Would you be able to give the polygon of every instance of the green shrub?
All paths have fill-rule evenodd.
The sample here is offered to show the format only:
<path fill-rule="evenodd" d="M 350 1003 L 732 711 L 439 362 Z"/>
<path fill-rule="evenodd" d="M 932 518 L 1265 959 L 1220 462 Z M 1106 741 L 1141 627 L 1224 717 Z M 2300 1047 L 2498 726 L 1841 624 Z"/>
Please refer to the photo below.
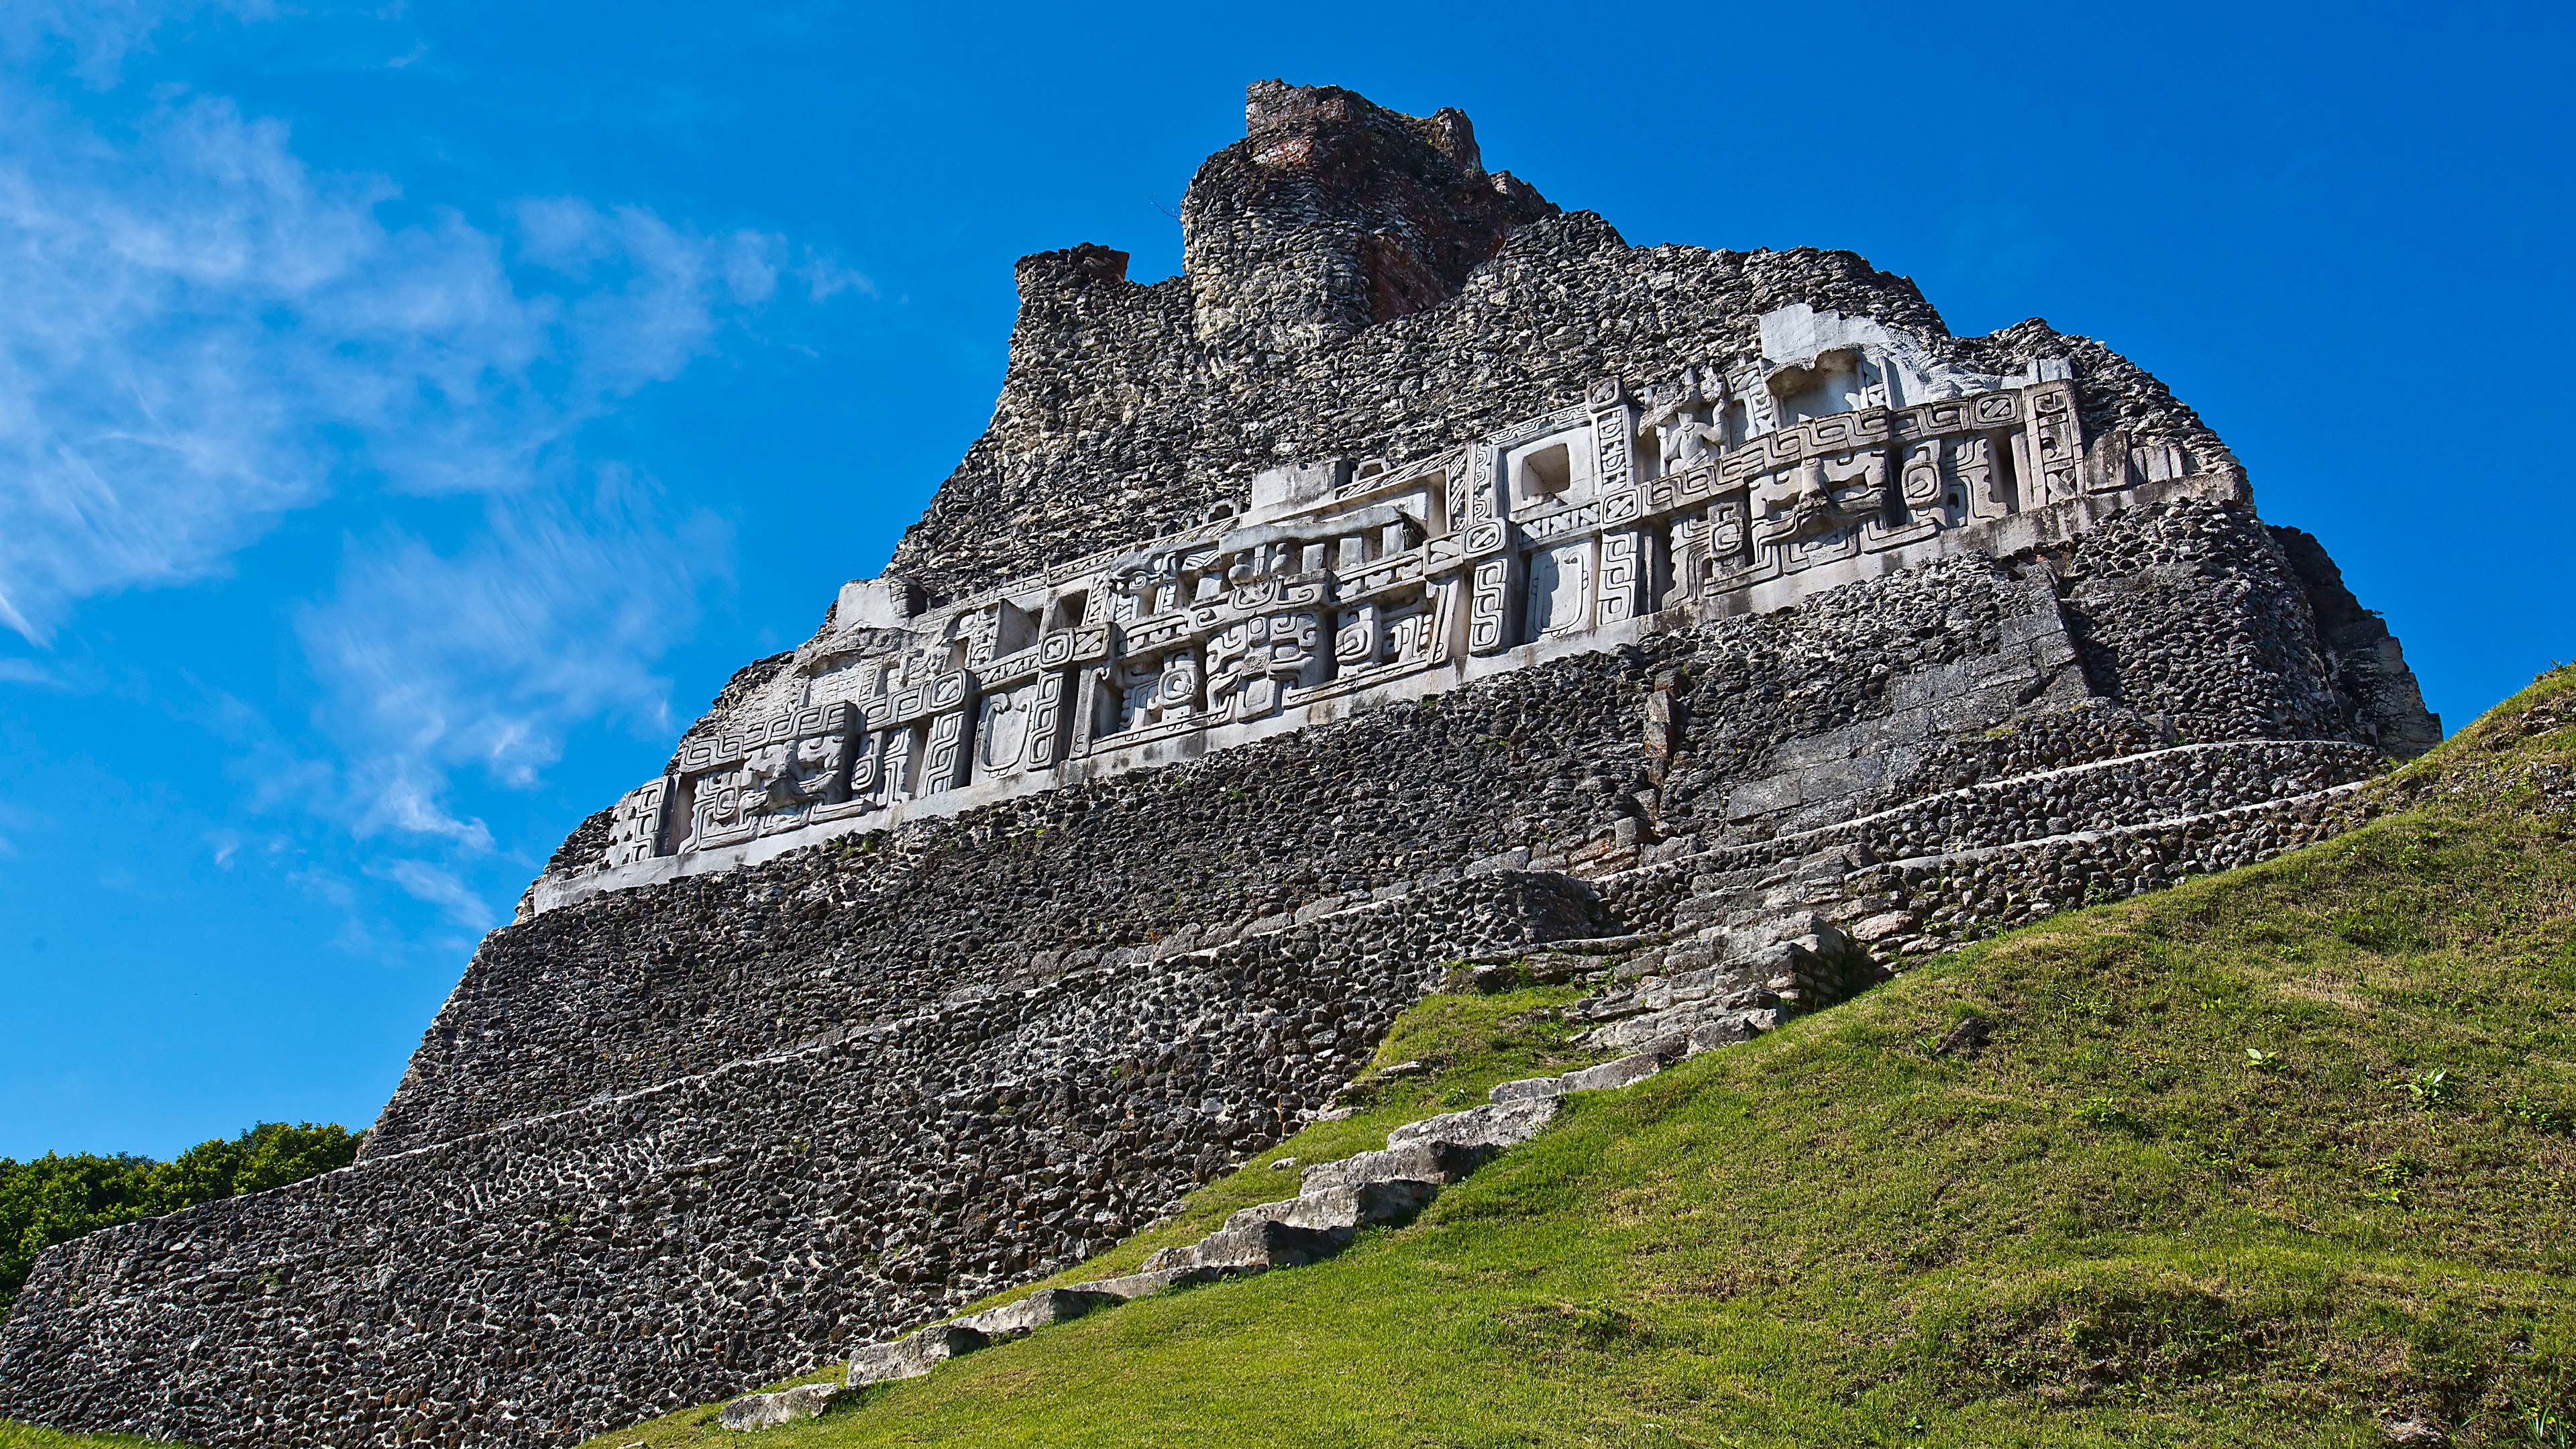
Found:
<path fill-rule="evenodd" d="M 0 1314 L 6 1314 L 41 1251 L 50 1246 L 104 1227 L 171 1212 L 200 1203 L 284 1185 L 352 1162 L 363 1135 L 335 1125 L 260 1123 L 232 1139 L 209 1139 L 165 1163 L 133 1155 L 52 1154 L 24 1163 L 0 1157 Z"/>

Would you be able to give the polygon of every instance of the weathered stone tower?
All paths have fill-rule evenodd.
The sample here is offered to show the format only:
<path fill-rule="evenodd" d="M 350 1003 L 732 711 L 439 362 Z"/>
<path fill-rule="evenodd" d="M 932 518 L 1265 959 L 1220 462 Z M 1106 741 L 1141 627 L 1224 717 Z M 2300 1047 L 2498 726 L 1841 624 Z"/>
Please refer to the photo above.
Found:
<path fill-rule="evenodd" d="M 214 1444 L 553 1444 L 785 1374 L 1101 1248 L 1240 1155 L 1295 1129 L 1358 1068 L 1378 1033 L 1458 956 L 1568 938 L 1646 938 L 1679 970 L 1722 887 L 1770 872 L 1881 968 L 2051 909 L 2262 855 L 2313 832 L 2330 796 L 2438 737 L 2396 645 L 2308 536 L 2258 521 L 2238 462 L 2188 408 L 2115 352 L 2032 321 L 1983 338 L 1954 338 L 1913 286 L 1846 253 L 1639 249 L 1482 162 L 1466 117 L 1394 115 L 1344 90 L 1252 86 L 1245 139 L 1209 158 L 1184 201 L 1185 275 L 1142 286 L 1101 246 L 1030 256 L 1000 405 L 882 577 L 849 583 L 806 645 L 742 669 L 658 774 L 579 827 L 470 965 L 352 1169 L 89 1237 L 48 1252 L 0 1335 L 0 1414 Z M 1778 1010 L 1828 998 L 1854 981 L 1780 979 Z"/>

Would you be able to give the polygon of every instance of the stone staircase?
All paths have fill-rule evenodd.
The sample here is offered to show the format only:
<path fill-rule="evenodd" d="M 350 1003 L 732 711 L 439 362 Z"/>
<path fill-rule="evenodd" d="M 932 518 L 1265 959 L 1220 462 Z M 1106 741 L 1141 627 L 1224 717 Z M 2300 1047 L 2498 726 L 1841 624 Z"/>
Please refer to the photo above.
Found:
<path fill-rule="evenodd" d="M 1562 1074 L 1504 1082 L 1491 1090 L 1489 1104 L 1405 1124 L 1390 1132 L 1386 1147 L 1303 1169 L 1298 1196 L 1240 1210 L 1199 1242 L 1157 1252 L 1135 1273 L 1037 1292 L 1001 1307 L 950 1320 L 856 1352 L 842 1384 L 811 1384 L 739 1397 L 722 1406 L 718 1422 L 731 1429 L 762 1428 L 818 1414 L 872 1384 L 920 1376 L 946 1360 L 1141 1297 L 1222 1279 L 1309 1265 L 1342 1251 L 1362 1228 L 1409 1223 L 1440 1191 L 1543 1130 L 1571 1092 L 1622 1088 L 1652 1077 L 1673 1062 L 1750 1035 L 1670 1034 L 1616 1059 Z"/>
<path fill-rule="evenodd" d="M 1714 841 L 1684 835 L 1588 872 L 1615 915 L 1630 921 L 1671 921 L 1678 932 L 1719 915 L 1740 919 L 1758 888 L 1763 909 L 1810 908 L 1882 963 L 1900 964 L 2067 909 L 2162 888 L 2181 878 L 2251 863 L 2345 829 L 2356 794 L 2388 762 L 2362 747 L 2331 741 L 2247 740 L 2176 746 L 1972 784 L 1842 822 L 1760 839 Z"/>

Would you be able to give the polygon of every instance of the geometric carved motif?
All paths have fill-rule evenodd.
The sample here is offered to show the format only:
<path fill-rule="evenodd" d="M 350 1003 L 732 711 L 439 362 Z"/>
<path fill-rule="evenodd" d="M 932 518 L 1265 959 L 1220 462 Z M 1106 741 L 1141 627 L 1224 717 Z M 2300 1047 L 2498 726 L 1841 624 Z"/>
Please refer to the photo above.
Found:
<path fill-rule="evenodd" d="M 603 863 L 610 868 L 637 863 L 660 853 L 670 781 L 666 778 L 651 781 L 622 797 L 613 811 L 609 843 Z"/>
<path fill-rule="evenodd" d="M 961 744 L 965 728 L 966 712 L 954 710 L 934 716 L 923 758 L 917 794 L 923 796 L 944 792 L 965 782 Z"/>
<path fill-rule="evenodd" d="M 1334 663 L 1343 668 L 1362 667 L 1379 661 L 1385 648 L 1385 623 L 1383 611 L 1377 603 L 1361 603 L 1342 614 L 1334 643 Z"/>
<path fill-rule="evenodd" d="M 1514 570 L 1513 560 L 1506 556 L 1478 560 L 1473 567 L 1469 619 L 1469 649 L 1472 654 L 1487 655 L 1501 651 L 1510 644 L 1507 613 Z"/>
<path fill-rule="evenodd" d="M 1641 610 L 1645 535 L 1637 529 L 1621 529 L 1600 536 L 1600 564 L 1598 622 L 1604 628 L 1636 616 Z"/>
<path fill-rule="evenodd" d="M 2079 497 L 2081 453 L 2071 387 L 2060 384 L 2037 391 L 2032 398 L 2031 440 L 2036 466 L 2043 483 L 2042 499 L 2049 504 Z"/>
<path fill-rule="evenodd" d="M 1321 648 L 1321 630 L 1317 615 L 1309 611 L 1258 616 L 1234 624 L 1211 637 L 1207 647 L 1209 710 L 1226 720 L 1252 720 L 1277 712 L 1289 689 L 1319 685 L 1327 675 L 1329 660 Z"/>
<path fill-rule="evenodd" d="M 1030 701 L 1025 758 L 1026 769 L 1049 770 L 1063 759 L 1066 742 L 1062 736 L 1070 715 L 1065 706 L 1071 674 L 1061 669 L 1049 669 L 1041 674 Z"/>
<path fill-rule="evenodd" d="M 1725 608 L 1727 596 L 1829 563 L 1895 550 L 2080 495 L 2183 474 L 2178 450 L 2118 437 L 2096 448 L 2111 464 L 2088 463 L 2071 383 L 2060 378 L 1888 407 L 1886 360 L 1866 358 L 1844 410 L 1785 417 L 1761 366 L 1743 362 L 1652 391 L 1644 417 L 1615 380 L 1595 384 L 1581 401 L 1394 468 L 1376 461 L 1319 493 L 1294 482 L 1250 516 L 1227 515 L 1134 547 L 1107 549 L 920 614 L 912 624 L 858 626 L 817 639 L 788 680 L 805 706 L 684 740 L 674 775 L 631 792 L 616 806 L 601 863 L 617 865 L 863 815 L 988 778 L 1051 774 L 1089 756 L 1358 694 L 1468 654 L 1489 659 L 1525 642 L 1619 628 L 1675 604 Z M 1654 467 L 1639 464 L 1641 429 Z"/>

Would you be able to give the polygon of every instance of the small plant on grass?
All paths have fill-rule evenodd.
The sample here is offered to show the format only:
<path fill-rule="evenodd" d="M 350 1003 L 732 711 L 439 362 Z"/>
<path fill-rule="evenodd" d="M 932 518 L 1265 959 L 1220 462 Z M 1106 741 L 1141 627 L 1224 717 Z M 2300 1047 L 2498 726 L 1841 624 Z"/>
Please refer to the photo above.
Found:
<path fill-rule="evenodd" d="M 2502 1112 L 2508 1118 L 2545 1133 L 2565 1134 L 2576 1128 L 2576 1115 L 2542 1102 L 2526 1091 L 2516 1091 L 2502 1103 Z"/>
<path fill-rule="evenodd" d="M 2077 1119 L 2098 1131 L 2115 1131 L 2144 1136 L 2144 1125 L 2114 1098 L 2097 1095 L 2089 1098 L 2076 1109 Z"/>
<path fill-rule="evenodd" d="M 2402 1084 L 2417 1107 L 2429 1113 L 2454 1105 L 2458 1090 L 2446 1069 L 2411 1071 Z"/>
<path fill-rule="evenodd" d="M 2363 1174 L 2369 1185 L 2363 1195 L 2367 1200 L 2400 1207 L 2406 1206 L 2406 1191 L 2421 1173 L 2411 1160 L 2401 1155 L 2386 1158 L 2372 1164 Z"/>

